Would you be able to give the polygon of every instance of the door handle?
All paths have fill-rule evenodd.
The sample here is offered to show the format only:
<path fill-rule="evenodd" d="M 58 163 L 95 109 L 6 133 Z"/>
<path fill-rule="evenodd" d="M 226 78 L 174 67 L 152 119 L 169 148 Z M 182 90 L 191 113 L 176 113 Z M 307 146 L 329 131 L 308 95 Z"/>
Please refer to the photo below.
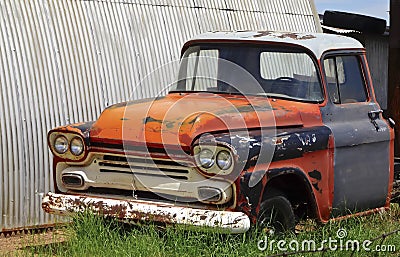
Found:
<path fill-rule="evenodd" d="M 383 114 L 383 110 L 374 110 L 369 112 L 368 113 L 368 117 L 369 117 L 371 122 L 374 126 L 377 132 L 378 131 L 380 130 L 380 128 L 377 122 L 375 121 L 380 118 L 379 117 L 379 116 L 382 112 Z"/>

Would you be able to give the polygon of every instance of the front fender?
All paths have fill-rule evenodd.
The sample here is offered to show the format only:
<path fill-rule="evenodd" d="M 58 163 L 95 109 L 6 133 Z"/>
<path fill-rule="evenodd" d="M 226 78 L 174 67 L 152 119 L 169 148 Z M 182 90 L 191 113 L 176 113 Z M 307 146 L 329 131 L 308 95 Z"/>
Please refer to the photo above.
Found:
<path fill-rule="evenodd" d="M 294 167 L 284 167 L 280 168 L 274 168 L 266 171 L 262 170 L 244 173 L 240 180 L 239 186 L 240 190 L 238 198 L 238 204 L 239 210 L 241 210 L 250 216 L 253 222 L 255 222 L 259 212 L 261 203 L 265 200 L 265 196 L 269 189 L 273 187 L 271 183 L 278 180 L 278 179 L 284 183 L 285 179 L 291 177 L 291 178 L 296 177 L 296 182 L 302 184 L 297 186 L 300 188 L 304 188 L 307 201 L 310 205 L 311 210 L 316 216 L 320 216 L 316 199 L 311 182 L 305 172 L 298 168 Z M 263 176 L 255 186 L 250 186 L 250 181 L 252 176 Z M 287 193 L 283 190 L 282 188 L 283 193 Z"/>

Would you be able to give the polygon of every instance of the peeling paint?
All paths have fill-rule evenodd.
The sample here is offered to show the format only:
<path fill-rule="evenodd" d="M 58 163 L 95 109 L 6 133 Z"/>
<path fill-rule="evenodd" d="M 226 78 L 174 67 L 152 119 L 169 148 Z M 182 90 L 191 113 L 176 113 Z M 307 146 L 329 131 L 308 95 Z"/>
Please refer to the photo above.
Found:
<path fill-rule="evenodd" d="M 175 122 L 162 120 L 156 119 L 149 116 L 147 117 L 143 120 L 143 124 L 145 124 L 145 125 L 149 123 L 153 122 L 161 124 L 165 124 L 165 126 L 169 129 L 173 128 L 175 124 Z M 128 119 L 124 118 L 126 119 L 124 120 L 130 120 Z"/>
<path fill-rule="evenodd" d="M 317 37 L 314 35 L 308 35 L 293 33 L 287 33 L 279 35 L 276 37 L 284 39 L 285 38 L 291 38 L 297 40 L 303 40 L 314 39 Z"/>
<path fill-rule="evenodd" d="M 314 170 L 308 173 L 309 177 L 310 175 L 311 181 L 311 182 L 313 186 L 317 191 L 317 192 L 322 193 L 322 188 L 320 188 L 319 183 L 322 179 L 322 174 L 318 170 Z"/>
<path fill-rule="evenodd" d="M 45 197 L 42 203 L 42 207 L 47 213 L 67 215 L 79 212 L 90 211 L 98 215 L 114 217 L 122 220 L 143 221 L 151 221 L 174 224 L 189 225 L 203 227 L 219 228 L 230 233 L 245 233 L 250 227 L 250 221 L 247 215 L 241 212 L 221 211 L 200 209 L 196 209 L 187 207 L 181 207 L 173 204 L 159 203 L 146 201 L 141 201 L 129 199 L 123 200 L 119 200 L 107 198 L 100 198 L 84 196 L 66 195 L 49 193 Z"/>
<path fill-rule="evenodd" d="M 320 172 L 316 170 L 313 171 L 308 173 L 310 177 L 319 181 L 323 178 L 322 177 L 321 172 Z"/>
<path fill-rule="evenodd" d="M 274 32 L 268 31 L 258 31 L 256 35 L 252 36 L 255 38 L 267 36 L 272 34 Z"/>

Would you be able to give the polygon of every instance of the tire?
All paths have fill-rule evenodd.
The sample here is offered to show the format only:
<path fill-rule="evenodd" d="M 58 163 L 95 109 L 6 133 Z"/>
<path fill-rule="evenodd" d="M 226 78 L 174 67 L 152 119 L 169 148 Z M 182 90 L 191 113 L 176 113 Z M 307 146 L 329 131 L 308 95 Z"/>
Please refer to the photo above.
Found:
<path fill-rule="evenodd" d="M 258 229 L 264 230 L 269 229 L 273 229 L 275 233 L 282 233 L 290 231 L 294 231 L 296 221 L 294 212 L 290 202 L 285 196 L 281 195 L 277 195 L 269 198 L 263 201 L 260 206 L 260 211 L 257 219 L 257 223 Z"/>

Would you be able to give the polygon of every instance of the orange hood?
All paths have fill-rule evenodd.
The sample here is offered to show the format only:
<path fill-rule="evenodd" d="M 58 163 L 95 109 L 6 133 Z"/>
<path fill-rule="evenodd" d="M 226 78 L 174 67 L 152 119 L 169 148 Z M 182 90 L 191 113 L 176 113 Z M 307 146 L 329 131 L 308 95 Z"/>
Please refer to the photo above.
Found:
<path fill-rule="evenodd" d="M 277 126 L 299 126 L 303 125 L 299 111 L 287 101 L 282 101 L 278 104 L 264 97 L 248 97 L 232 95 L 222 95 L 206 93 L 174 93 L 158 99 L 148 99 L 123 103 L 112 106 L 105 110 L 94 124 L 90 132 L 90 140 L 98 142 L 127 143 L 153 145 L 172 145 L 184 147 L 189 147 L 197 136 L 206 133 L 231 130 L 262 128 Z"/>

